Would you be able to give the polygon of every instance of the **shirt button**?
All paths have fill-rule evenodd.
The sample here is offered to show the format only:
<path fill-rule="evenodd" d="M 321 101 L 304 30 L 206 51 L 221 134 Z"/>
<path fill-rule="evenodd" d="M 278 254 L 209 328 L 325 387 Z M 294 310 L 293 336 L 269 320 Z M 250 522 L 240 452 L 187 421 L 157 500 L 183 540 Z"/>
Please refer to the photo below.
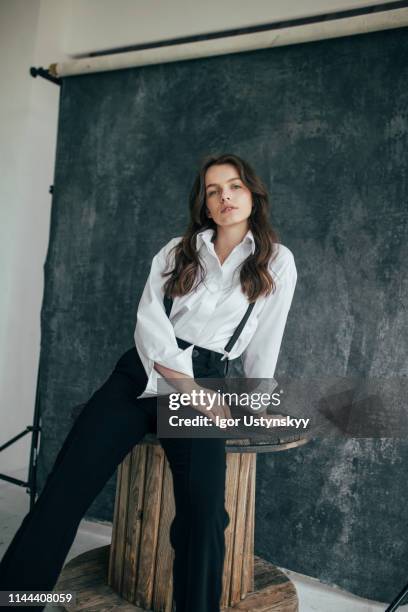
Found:
<path fill-rule="evenodd" d="M 199 355 L 199 351 L 197 349 L 193 349 L 192 354 L 193 357 L 197 357 Z"/>

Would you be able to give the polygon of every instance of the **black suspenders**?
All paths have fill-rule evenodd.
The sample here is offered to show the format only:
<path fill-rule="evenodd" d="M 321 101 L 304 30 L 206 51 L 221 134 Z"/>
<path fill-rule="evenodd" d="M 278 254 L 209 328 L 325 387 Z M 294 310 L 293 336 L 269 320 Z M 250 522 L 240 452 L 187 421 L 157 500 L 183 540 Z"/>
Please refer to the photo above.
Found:
<path fill-rule="evenodd" d="M 255 304 L 255 302 L 249 304 L 246 311 L 239 324 L 235 330 L 232 336 L 227 344 L 223 350 L 229 353 L 240 335 L 246 323 L 246 322 L 250 315 Z"/>
<path fill-rule="evenodd" d="M 229 353 L 236 342 L 242 331 L 250 315 L 255 304 L 255 302 L 249 304 L 247 309 L 245 313 L 230 339 L 224 349 L 224 352 Z M 167 317 L 169 317 L 171 310 L 173 302 L 173 298 L 170 298 L 165 295 L 163 301 L 165 308 Z"/>

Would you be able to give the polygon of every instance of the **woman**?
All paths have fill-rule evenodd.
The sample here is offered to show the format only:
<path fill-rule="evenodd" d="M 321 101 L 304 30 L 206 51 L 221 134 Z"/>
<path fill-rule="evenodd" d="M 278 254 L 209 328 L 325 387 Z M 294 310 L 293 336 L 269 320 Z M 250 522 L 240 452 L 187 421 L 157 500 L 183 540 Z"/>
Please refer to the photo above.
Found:
<path fill-rule="evenodd" d="M 269 222 L 267 192 L 249 164 L 237 156 L 226 154 L 206 158 L 195 180 L 190 196 L 190 224 L 184 236 L 172 239 L 156 254 L 138 307 L 134 346 L 121 357 L 109 378 L 89 399 L 64 442 L 42 492 L 29 514 L 24 519 L 0 564 L 0 590 L 53 590 L 82 518 L 92 502 L 127 454 L 149 432 L 157 432 L 157 395 L 164 395 L 161 385 L 171 381 L 172 390 L 204 389 L 193 378 L 224 377 L 229 361 L 241 356 L 245 377 L 273 378 L 286 321 L 297 279 L 293 255 L 289 249 L 280 244 Z M 172 470 L 176 510 L 170 536 L 175 553 L 173 572 L 174 596 L 177 612 L 218 612 L 221 594 L 224 553 L 224 530 L 230 521 L 224 505 L 226 459 L 224 438 L 161 438 L 161 442 Z M 230 416 L 229 406 L 221 400 L 209 410 L 205 404 L 194 409 L 211 416 Z"/>

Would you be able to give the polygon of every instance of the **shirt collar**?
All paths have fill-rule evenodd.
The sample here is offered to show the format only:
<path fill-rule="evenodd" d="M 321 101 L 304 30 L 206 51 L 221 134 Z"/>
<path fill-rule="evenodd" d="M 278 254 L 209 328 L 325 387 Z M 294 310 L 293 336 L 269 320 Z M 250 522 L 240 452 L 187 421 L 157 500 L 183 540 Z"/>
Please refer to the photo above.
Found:
<path fill-rule="evenodd" d="M 196 245 L 197 251 L 204 242 L 208 248 L 212 248 L 210 246 L 211 243 L 213 249 L 212 237 L 213 238 L 215 231 L 213 228 L 209 228 L 202 231 L 197 234 Z M 255 242 L 253 234 L 251 230 L 249 229 L 240 244 L 240 245 L 244 244 L 248 244 L 250 246 L 252 254 L 255 252 Z"/>

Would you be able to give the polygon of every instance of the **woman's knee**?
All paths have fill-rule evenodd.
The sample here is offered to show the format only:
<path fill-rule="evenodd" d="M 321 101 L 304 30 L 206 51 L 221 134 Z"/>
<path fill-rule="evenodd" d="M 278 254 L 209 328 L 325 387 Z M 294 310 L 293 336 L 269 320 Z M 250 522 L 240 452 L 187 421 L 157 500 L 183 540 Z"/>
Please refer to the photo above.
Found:
<path fill-rule="evenodd" d="M 133 381 L 133 385 L 137 387 L 138 393 L 136 394 L 140 395 L 144 389 L 147 383 L 147 376 L 143 365 L 139 355 L 135 346 L 128 350 L 120 357 L 115 366 L 114 372 L 120 372 L 124 374 Z"/>
<path fill-rule="evenodd" d="M 137 412 L 138 408 L 132 399 L 130 383 L 123 374 L 113 372 L 104 384 L 98 388 L 84 405 L 75 420 L 57 456 L 54 467 L 58 467 L 69 450 L 74 450 L 80 455 L 86 452 L 87 456 L 99 457 L 105 455 L 107 445 L 116 446 L 127 442 L 127 436 L 136 435 L 136 440 L 140 429 L 140 436 L 147 428 L 146 415 L 143 411 Z"/>
<path fill-rule="evenodd" d="M 120 429 L 124 427 L 134 425 L 130 421 L 136 419 L 139 408 L 137 399 L 138 391 L 135 387 L 131 379 L 123 373 L 115 370 L 111 373 L 109 377 L 92 395 L 83 409 L 83 414 L 79 416 L 83 421 L 98 427 L 111 427 L 114 431 L 117 427 Z"/>

